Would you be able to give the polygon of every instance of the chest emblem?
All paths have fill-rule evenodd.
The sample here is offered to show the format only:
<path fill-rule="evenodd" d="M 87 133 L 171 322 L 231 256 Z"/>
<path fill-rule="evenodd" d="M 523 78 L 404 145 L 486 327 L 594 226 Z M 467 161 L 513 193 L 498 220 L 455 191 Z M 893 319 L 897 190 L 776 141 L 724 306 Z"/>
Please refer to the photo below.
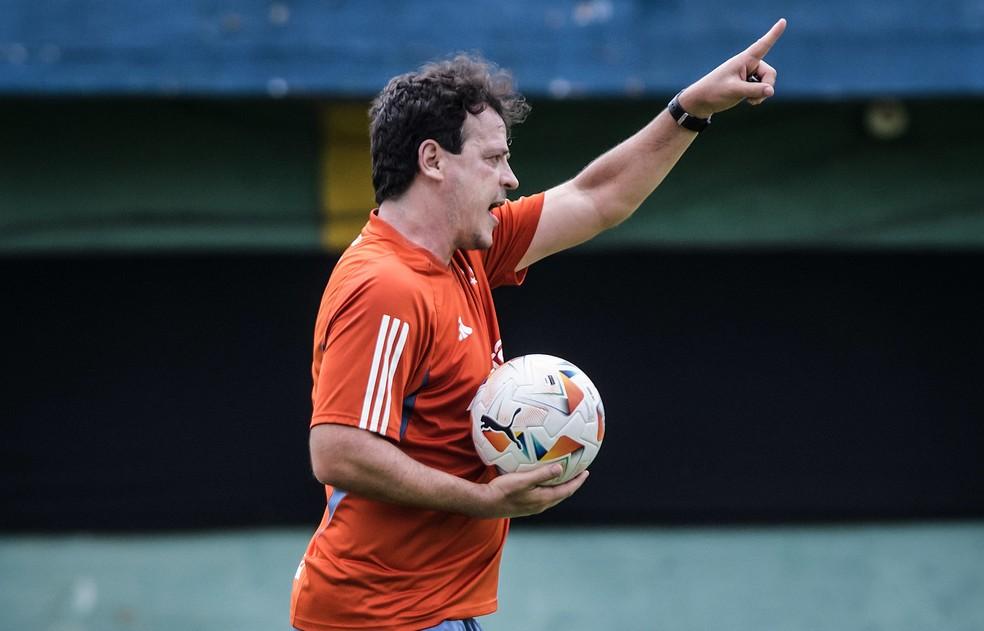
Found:
<path fill-rule="evenodd" d="M 473 269 L 468 264 L 464 264 L 468 271 L 469 281 L 471 285 L 477 285 L 478 281 Z"/>
<path fill-rule="evenodd" d="M 464 340 L 473 333 L 473 329 L 465 325 L 462 321 L 461 317 L 459 315 L 458 320 L 458 340 L 459 342 Z"/>

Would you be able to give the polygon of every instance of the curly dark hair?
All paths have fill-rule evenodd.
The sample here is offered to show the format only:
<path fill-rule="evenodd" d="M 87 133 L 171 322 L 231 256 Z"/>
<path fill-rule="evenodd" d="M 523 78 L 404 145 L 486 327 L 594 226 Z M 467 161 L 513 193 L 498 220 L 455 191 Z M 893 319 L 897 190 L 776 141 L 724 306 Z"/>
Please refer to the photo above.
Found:
<path fill-rule="evenodd" d="M 523 96 L 515 91 L 511 75 L 480 57 L 461 54 L 450 59 L 426 64 L 417 71 L 393 77 L 374 100 L 369 112 L 371 141 L 372 177 L 377 203 L 400 196 L 409 188 L 418 170 L 417 151 L 423 141 L 433 139 L 446 150 L 458 155 L 463 148 L 462 128 L 468 113 L 477 115 L 490 106 L 503 118 L 508 133 L 512 126 L 523 122 L 530 109 Z"/>

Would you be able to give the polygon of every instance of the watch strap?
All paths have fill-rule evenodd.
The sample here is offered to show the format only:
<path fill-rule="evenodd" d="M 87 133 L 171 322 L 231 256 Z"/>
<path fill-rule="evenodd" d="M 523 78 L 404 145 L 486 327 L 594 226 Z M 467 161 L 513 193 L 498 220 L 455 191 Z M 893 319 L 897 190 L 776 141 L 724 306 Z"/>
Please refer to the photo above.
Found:
<path fill-rule="evenodd" d="M 679 97 L 682 91 L 673 97 L 667 106 L 669 113 L 679 126 L 692 131 L 699 132 L 704 130 L 711 122 L 711 117 L 705 118 L 700 118 L 688 113 L 682 106 L 679 101 Z"/>

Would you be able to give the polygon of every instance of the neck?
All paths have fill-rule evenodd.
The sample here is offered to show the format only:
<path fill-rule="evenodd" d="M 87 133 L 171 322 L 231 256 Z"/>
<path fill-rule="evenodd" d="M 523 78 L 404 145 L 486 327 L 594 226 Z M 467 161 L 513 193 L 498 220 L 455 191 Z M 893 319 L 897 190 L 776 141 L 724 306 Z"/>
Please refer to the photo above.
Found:
<path fill-rule="evenodd" d="M 398 199 L 386 200 L 379 205 L 378 216 L 399 232 L 409 241 L 429 251 L 447 266 L 455 249 L 453 237 L 447 230 L 447 220 L 443 217 L 435 216 L 440 205 L 416 198 L 409 191 Z"/>

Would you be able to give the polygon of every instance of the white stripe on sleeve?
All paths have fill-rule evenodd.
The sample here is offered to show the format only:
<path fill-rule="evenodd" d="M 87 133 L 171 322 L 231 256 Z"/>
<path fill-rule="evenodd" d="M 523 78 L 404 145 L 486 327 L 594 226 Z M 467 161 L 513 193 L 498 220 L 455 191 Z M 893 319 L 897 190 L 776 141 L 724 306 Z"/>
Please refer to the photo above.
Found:
<path fill-rule="evenodd" d="M 408 323 L 404 322 L 401 328 L 400 335 L 390 366 L 386 384 L 386 397 L 383 412 L 383 418 L 380 433 L 385 435 L 387 430 L 390 416 L 389 412 L 393 379 L 403 351 L 407 337 L 409 328 Z"/>
<path fill-rule="evenodd" d="M 382 411 L 382 405 L 384 389 L 388 376 L 390 363 L 395 337 L 401 321 L 397 318 L 393 318 L 389 328 L 389 333 L 386 342 L 379 377 L 380 377 L 376 391 L 369 427 L 370 431 L 377 432 L 379 428 L 380 415 Z"/>
<path fill-rule="evenodd" d="M 383 315 L 378 334 L 371 367 L 369 374 L 359 425 L 360 429 L 367 429 L 368 425 L 370 404 L 378 377 L 378 370 L 383 346 L 390 319 L 390 315 Z"/>

